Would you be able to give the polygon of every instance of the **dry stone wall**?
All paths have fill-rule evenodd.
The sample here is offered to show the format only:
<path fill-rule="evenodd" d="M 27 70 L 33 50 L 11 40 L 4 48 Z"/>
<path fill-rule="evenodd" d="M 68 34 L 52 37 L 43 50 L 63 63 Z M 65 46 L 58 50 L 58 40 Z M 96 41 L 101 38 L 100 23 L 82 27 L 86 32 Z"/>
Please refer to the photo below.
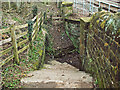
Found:
<path fill-rule="evenodd" d="M 112 14 L 108 12 L 98 12 L 93 15 L 88 23 L 87 24 L 85 19 L 81 19 L 80 22 L 80 54 L 81 58 L 80 59 L 84 68 L 86 71 L 91 73 L 96 79 L 96 84 L 100 86 L 99 87 L 103 88 L 104 87 L 108 88 L 112 87 L 113 88 L 120 87 L 120 77 L 119 79 L 120 73 L 120 13 Z"/>

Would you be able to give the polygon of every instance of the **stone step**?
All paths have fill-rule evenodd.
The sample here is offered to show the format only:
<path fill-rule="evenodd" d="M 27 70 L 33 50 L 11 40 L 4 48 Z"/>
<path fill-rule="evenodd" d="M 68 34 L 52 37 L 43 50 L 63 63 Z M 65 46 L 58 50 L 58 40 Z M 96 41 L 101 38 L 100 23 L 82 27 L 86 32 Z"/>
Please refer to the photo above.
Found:
<path fill-rule="evenodd" d="M 23 87 L 32 88 L 90 88 L 94 87 L 92 85 L 92 77 L 88 74 L 82 71 L 80 71 L 74 67 L 66 63 L 61 63 L 57 61 L 53 60 L 48 62 L 50 63 L 48 64 L 46 64 L 42 70 L 34 71 L 28 74 L 26 78 L 22 78 L 21 81 Z"/>

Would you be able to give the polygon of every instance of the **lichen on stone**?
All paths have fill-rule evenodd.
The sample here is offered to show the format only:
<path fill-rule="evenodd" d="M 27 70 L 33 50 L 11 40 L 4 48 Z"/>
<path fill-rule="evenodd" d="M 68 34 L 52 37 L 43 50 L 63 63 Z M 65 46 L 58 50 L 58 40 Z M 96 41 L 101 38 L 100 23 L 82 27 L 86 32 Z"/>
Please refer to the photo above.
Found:
<path fill-rule="evenodd" d="M 103 31 L 114 40 L 118 41 L 119 42 L 118 40 L 120 39 L 118 39 L 120 35 L 119 31 L 120 33 L 119 29 L 120 31 L 120 14 L 119 13 L 115 14 L 113 14 L 109 12 L 97 12 L 99 13 L 95 13 L 92 17 L 90 21 L 90 25 L 92 26 L 90 26 L 91 30 L 95 29 L 91 27 L 93 27 L 99 28 L 97 29 Z M 94 23 L 95 22 L 97 23 Z"/>

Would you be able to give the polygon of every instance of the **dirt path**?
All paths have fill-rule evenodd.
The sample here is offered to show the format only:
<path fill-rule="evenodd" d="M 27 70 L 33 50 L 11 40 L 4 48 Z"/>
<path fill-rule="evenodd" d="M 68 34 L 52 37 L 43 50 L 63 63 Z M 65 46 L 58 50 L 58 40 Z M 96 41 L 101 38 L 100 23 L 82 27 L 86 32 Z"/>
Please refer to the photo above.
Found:
<path fill-rule="evenodd" d="M 40 70 L 36 71 L 34 71 L 30 73 L 27 75 L 28 77 L 21 80 L 23 87 L 32 88 L 93 88 L 92 83 L 92 77 L 90 77 L 90 75 L 85 73 L 85 72 L 80 71 L 74 67 L 66 63 L 60 63 L 54 60 L 53 60 L 48 63 L 50 64 L 45 65 L 45 69 Z"/>
<path fill-rule="evenodd" d="M 64 25 L 63 27 L 64 24 L 60 22 L 57 22 L 53 21 L 53 23 L 52 27 L 49 31 L 51 35 L 53 38 L 53 47 L 55 50 L 60 49 L 66 48 L 72 45 L 72 43 L 68 37 L 67 36 L 65 32 Z"/>

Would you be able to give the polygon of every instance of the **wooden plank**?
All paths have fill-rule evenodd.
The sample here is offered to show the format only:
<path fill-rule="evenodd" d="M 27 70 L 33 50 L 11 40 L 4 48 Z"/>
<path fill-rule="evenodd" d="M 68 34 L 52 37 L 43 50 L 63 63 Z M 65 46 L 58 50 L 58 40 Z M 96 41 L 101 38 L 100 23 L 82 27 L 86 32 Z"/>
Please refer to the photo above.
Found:
<path fill-rule="evenodd" d="M 26 15 L 22 18 L 24 18 L 30 15 L 31 13 L 32 15 L 32 11 L 30 12 Z"/>
<path fill-rule="evenodd" d="M 36 26 L 37 22 L 35 22 L 33 26 L 33 28 Z M 38 20 L 39 23 L 40 19 L 40 17 Z"/>
<path fill-rule="evenodd" d="M 52 17 L 53 21 L 54 20 L 64 19 L 62 17 Z"/>
<path fill-rule="evenodd" d="M 81 17 L 80 19 L 84 21 L 86 23 L 90 22 L 91 17 Z"/>
<path fill-rule="evenodd" d="M 36 21 L 35 20 L 37 17 L 38 16 L 43 13 L 41 13 L 41 12 L 33 18 L 32 21 Z"/>
<path fill-rule="evenodd" d="M 12 44 L 14 48 L 14 54 L 16 63 L 19 64 L 19 59 L 17 47 L 17 44 L 15 32 L 15 28 L 12 28 L 11 31 L 11 36 Z"/>
<path fill-rule="evenodd" d="M 35 34 L 37 29 L 37 26 L 32 34 L 32 42 L 36 36 Z"/>
<path fill-rule="evenodd" d="M 10 52 L 13 47 L 12 45 L 10 48 L 9 46 L 9 48 L 4 50 L 0 52 L 0 58 L 3 54 L 4 55 L 9 52 Z"/>
<path fill-rule="evenodd" d="M 0 63 L 0 67 L 1 67 L 8 62 L 14 58 L 14 55 L 12 55 L 6 58 L 6 59 L 1 62 Z"/>
<path fill-rule="evenodd" d="M 56 23 L 63 23 L 64 21 L 59 20 L 61 21 L 57 20 L 53 22 Z"/>
<path fill-rule="evenodd" d="M 32 34 L 32 40 L 34 40 L 36 35 L 35 34 L 37 29 L 37 27 L 35 31 L 34 29 L 34 32 Z M 42 23 L 43 23 L 43 22 L 42 21 Z"/>
<path fill-rule="evenodd" d="M 15 30 L 18 29 L 24 28 L 29 26 L 27 25 L 29 24 L 26 24 L 22 25 L 14 26 Z M 5 29 L 0 29 L 0 33 L 2 34 L 3 33 L 10 32 L 10 27 Z"/>
<path fill-rule="evenodd" d="M 5 33 L 10 31 L 10 27 L 5 29 L 0 29 L 0 34 Z"/>
<path fill-rule="evenodd" d="M 35 36 L 34 34 L 35 38 L 37 35 L 38 29 L 39 31 L 39 26 L 38 21 L 39 23 L 39 18 L 37 16 L 36 25 Z"/>
<path fill-rule="evenodd" d="M 29 43 L 28 45 L 24 47 L 18 51 L 18 54 L 23 52 L 24 51 L 28 48 L 29 48 Z"/>
<path fill-rule="evenodd" d="M 16 31 L 16 29 L 20 29 L 28 27 L 28 24 L 25 24 L 21 25 L 15 26 L 13 27 Z"/>
<path fill-rule="evenodd" d="M 11 38 L 10 38 L 0 41 L 0 45 L 1 45 L 11 42 Z M 16 39 L 20 39 L 18 38 L 22 37 L 27 34 L 28 30 L 27 32 L 22 33 L 18 35 L 17 35 Z"/>
<path fill-rule="evenodd" d="M 18 46 L 21 46 L 22 44 L 27 42 L 28 40 L 28 38 L 18 43 Z"/>
<path fill-rule="evenodd" d="M 36 27 L 32 34 L 32 39 L 33 41 L 36 36 L 36 30 L 39 31 L 36 29 L 39 29 L 40 21 L 38 24 L 38 27 Z M 42 23 L 41 26 L 43 23 L 42 21 Z"/>
<path fill-rule="evenodd" d="M 21 33 L 16 36 L 17 38 L 16 39 L 20 38 L 21 37 L 22 37 L 28 33 L 28 31 Z"/>
<path fill-rule="evenodd" d="M 7 43 L 11 41 L 11 38 L 10 38 L 0 41 L 0 45 L 6 44 Z"/>
<path fill-rule="evenodd" d="M 38 27 L 35 27 L 33 32 L 32 35 L 33 36 L 34 36 L 35 32 Z M 37 24 L 40 25 L 40 22 Z"/>
<path fill-rule="evenodd" d="M 80 19 L 72 19 L 65 17 L 65 21 L 70 22 L 76 22 L 80 23 Z"/>

